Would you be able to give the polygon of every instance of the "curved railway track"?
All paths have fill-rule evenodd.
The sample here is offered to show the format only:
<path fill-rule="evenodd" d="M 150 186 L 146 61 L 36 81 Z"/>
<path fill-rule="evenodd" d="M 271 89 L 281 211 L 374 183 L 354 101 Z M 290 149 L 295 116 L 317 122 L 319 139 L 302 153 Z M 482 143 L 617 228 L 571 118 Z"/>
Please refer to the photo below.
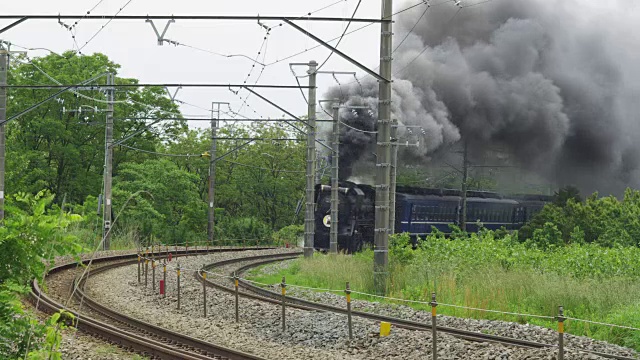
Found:
<path fill-rule="evenodd" d="M 151 358 L 199 360 L 207 359 L 250 360 L 265 360 L 260 357 L 220 346 L 162 328 L 124 315 L 112 310 L 87 296 L 82 290 L 89 275 L 106 271 L 117 267 L 135 264 L 138 260 L 138 254 L 129 254 L 106 257 L 93 260 L 92 265 L 103 265 L 92 269 L 82 276 L 75 276 L 72 287 L 76 289 L 74 296 L 91 311 L 80 311 L 62 305 L 44 292 L 36 280 L 32 281 L 31 297 L 36 309 L 49 313 L 53 313 L 64 310 L 74 315 L 73 324 L 83 331 Z M 189 255 L 223 251 L 241 251 L 249 248 L 225 249 L 189 250 Z M 47 276 L 78 266 L 75 262 L 54 267 L 48 272 Z M 152 254 L 157 258 L 167 257 L 168 253 L 163 251 Z M 180 250 L 173 256 L 183 256 L 187 254 L 185 250 Z M 86 260 L 82 263 L 87 264 L 90 260 Z"/>
<path fill-rule="evenodd" d="M 490 342 L 510 346 L 537 349 L 558 347 L 554 344 L 549 344 L 514 338 L 487 334 L 437 325 L 438 332 L 443 332 L 461 339 L 478 342 Z M 282 254 L 255 256 L 225 260 L 210 264 L 205 266 L 205 270 L 213 269 L 249 261 L 250 263 L 239 267 L 227 275 L 231 278 L 235 273 L 239 275 L 252 268 L 262 265 L 295 258 L 303 253 L 295 253 L 293 254 Z M 245 291 L 240 291 L 239 296 L 275 304 L 281 304 L 282 294 L 254 285 L 244 279 L 238 278 L 239 286 Z M 352 315 L 376 321 L 385 321 L 402 328 L 423 331 L 431 331 L 432 327 L 430 323 L 423 323 L 371 313 L 352 310 Z M 304 310 L 322 311 L 346 314 L 346 309 L 289 296 L 285 296 L 287 306 Z M 205 280 L 200 272 L 194 275 L 201 282 L 205 281 L 207 285 L 229 293 L 236 293 L 231 279 L 228 287 L 208 279 Z M 634 358 L 582 349 L 580 351 L 607 358 L 619 360 L 638 360 Z"/>

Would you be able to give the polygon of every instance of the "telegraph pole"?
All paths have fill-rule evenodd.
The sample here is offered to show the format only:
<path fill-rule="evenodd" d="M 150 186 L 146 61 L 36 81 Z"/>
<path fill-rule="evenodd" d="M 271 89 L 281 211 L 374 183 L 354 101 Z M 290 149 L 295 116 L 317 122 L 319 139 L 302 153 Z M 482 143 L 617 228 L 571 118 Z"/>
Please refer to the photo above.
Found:
<path fill-rule="evenodd" d="M 306 204 L 304 234 L 305 238 L 304 249 L 304 257 L 309 258 L 313 257 L 314 247 L 315 219 L 315 203 L 314 199 L 315 185 L 315 165 L 316 151 L 315 147 L 316 135 L 316 75 L 317 62 L 313 61 L 309 61 L 309 68 L 308 72 L 309 76 L 308 116 L 307 137 L 307 156 L 306 179 Z"/>
<path fill-rule="evenodd" d="M 110 239 L 111 235 L 110 231 L 112 224 L 112 177 L 113 155 L 113 121 L 114 109 L 115 87 L 107 87 L 106 91 L 107 99 L 106 126 L 105 153 L 104 187 L 105 198 L 103 219 L 104 223 L 103 232 L 104 243 L 103 246 L 104 250 L 109 250 L 110 246 Z M 116 75 L 112 74 L 107 74 L 107 85 L 114 85 L 115 83 L 114 79 Z"/>
<path fill-rule="evenodd" d="M 8 48 L 5 49 L 1 40 L 0 42 L 0 123 L 6 122 L 7 98 L 7 90 L 5 86 L 7 85 L 8 62 L 9 50 Z M 5 155 L 6 148 L 5 140 L 5 123 L 0 126 L 0 225 L 2 225 L 4 221 L 4 207 L 5 185 Z"/>
<path fill-rule="evenodd" d="M 392 43 L 392 22 L 388 21 L 381 23 L 380 61 L 380 76 L 386 80 L 379 80 L 379 95 L 377 141 L 376 186 L 375 223 L 374 236 L 374 287 L 379 295 L 386 293 L 388 274 L 389 205 L 390 169 L 390 145 L 391 111 Z M 393 0 L 382 0 L 382 20 L 391 20 Z"/>
<path fill-rule="evenodd" d="M 391 165 L 390 184 L 389 205 L 390 209 L 389 220 L 389 234 L 395 234 L 395 219 L 396 197 L 396 187 L 397 183 L 396 179 L 397 175 L 398 150 L 397 125 L 397 120 L 393 119 L 390 132 L 391 142 Z"/>
<path fill-rule="evenodd" d="M 217 145 L 217 123 L 220 118 L 220 105 L 230 103 L 224 102 L 212 102 L 211 127 L 211 141 L 209 175 L 209 184 L 208 195 L 209 199 L 208 214 L 208 239 L 212 246 L 214 244 L 215 206 L 214 208 L 215 193 L 216 159 Z M 216 112 L 217 116 L 214 119 L 213 112 Z M 218 107 L 214 111 L 214 106 Z"/>
<path fill-rule="evenodd" d="M 339 180 L 339 140 L 340 135 L 339 114 L 340 107 L 339 102 L 335 101 L 332 107 L 333 113 L 332 151 L 331 172 L 331 198 L 330 231 L 330 253 L 337 254 L 338 250 L 338 216 L 339 196 L 338 192 Z"/>

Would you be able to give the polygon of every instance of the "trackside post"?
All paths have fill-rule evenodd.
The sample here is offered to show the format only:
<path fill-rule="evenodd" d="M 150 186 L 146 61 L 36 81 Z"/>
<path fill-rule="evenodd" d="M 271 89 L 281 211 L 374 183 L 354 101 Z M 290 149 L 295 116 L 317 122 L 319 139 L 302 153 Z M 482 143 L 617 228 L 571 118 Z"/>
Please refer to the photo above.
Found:
<path fill-rule="evenodd" d="M 177 309 L 180 310 L 180 264 L 178 264 L 176 269 L 177 271 Z"/>
<path fill-rule="evenodd" d="M 285 332 L 286 330 L 286 312 L 285 308 L 286 294 L 286 283 L 285 278 L 283 275 L 282 280 L 282 281 L 280 285 L 282 290 L 282 331 Z"/>
<path fill-rule="evenodd" d="M 353 337 L 352 334 L 352 323 L 351 302 L 351 296 L 350 283 L 346 281 L 346 288 L 345 292 L 346 294 L 347 310 L 348 326 L 349 338 L 351 341 Z"/>
<path fill-rule="evenodd" d="M 564 317 L 564 313 L 563 306 L 559 306 L 557 319 L 558 321 L 558 360 L 564 360 L 564 321 L 567 319 Z"/>
<path fill-rule="evenodd" d="M 236 272 L 234 272 L 235 293 L 235 320 L 237 324 L 239 321 L 239 281 Z"/>
<path fill-rule="evenodd" d="M 436 292 L 432 293 L 432 300 L 430 304 L 431 305 L 432 319 L 432 358 L 433 360 L 437 360 L 437 322 L 436 324 L 437 316 L 437 312 L 436 307 L 437 309 Z"/>

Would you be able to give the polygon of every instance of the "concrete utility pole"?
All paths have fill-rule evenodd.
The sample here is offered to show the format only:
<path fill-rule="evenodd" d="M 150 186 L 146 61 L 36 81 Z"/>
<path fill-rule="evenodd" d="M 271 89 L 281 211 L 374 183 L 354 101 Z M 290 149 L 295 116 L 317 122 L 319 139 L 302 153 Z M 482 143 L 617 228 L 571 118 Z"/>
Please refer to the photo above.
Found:
<path fill-rule="evenodd" d="M 314 248 L 315 219 L 315 203 L 314 199 L 315 183 L 315 165 L 316 151 L 315 147 L 316 137 L 316 75 L 317 62 L 313 61 L 309 61 L 309 94 L 308 99 L 307 154 L 306 183 L 306 202 L 304 234 L 305 238 L 304 247 L 304 258 L 310 258 L 313 256 Z"/>
<path fill-rule="evenodd" d="M 374 243 L 374 286 L 377 293 L 381 295 L 385 293 L 387 288 L 388 272 L 389 208 L 390 166 L 390 140 L 391 118 L 391 109 L 392 45 L 392 21 L 381 23 L 380 62 L 380 76 L 386 80 L 379 81 L 379 95 L 377 141 L 376 188 Z M 391 20 L 393 0 L 382 0 L 382 20 Z"/>
<path fill-rule="evenodd" d="M 6 121 L 7 99 L 7 90 L 5 86 L 7 85 L 8 61 L 9 53 L 9 49 L 4 47 L 2 42 L 0 40 L 0 123 Z M 4 221 L 5 172 L 5 127 L 5 123 L 0 126 L 0 225 L 2 225 Z"/>
<path fill-rule="evenodd" d="M 335 101 L 332 107 L 333 111 L 332 151 L 331 172 L 331 199 L 330 232 L 330 253 L 337 254 L 338 250 L 338 216 L 339 196 L 338 192 L 339 180 L 339 146 L 340 128 L 339 111 L 340 109 L 339 102 Z"/>
<path fill-rule="evenodd" d="M 115 87 L 109 87 L 106 89 L 107 101 L 106 124 L 105 155 L 104 186 L 104 193 L 105 195 L 103 221 L 104 221 L 103 234 L 104 241 L 103 246 L 104 250 L 109 250 L 111 233 L 109 231 L 112 225 L 112 183 L 113 151 L 113 123 L 114 109 Z M 115 85 L 115 74 L 107 74 L 107 85 Z"/>
<path fill-rule="evenodd" d="M 215 214 L 215 186 L 216 166 L 217 138 L 216 134 L 217 132 L 217 123 L 220 116 L 220 104 L 230 104 L 226 102 L 212 102 L 211 127 L 211 141 L 209 175 L 209 184 L 208 195 L 209 199 L 208 210 L 208 238 L 211 245 L 214 245 L 214 236 Z M 214 119 L 213 112 L 216 112 L 217 116 Z M 214 106 L 218 107 L 214 111 Z"/>
<path fill-rule="evenodd" d="M 391 163 L 390 186 L 390 192 L 389 196 L 390 198 L 389 205 L 390 209 L 389 220 L 389 234 L 395 234 L 395 222 L 396 192 L 396 187 L 397 183 L 396 179 L 397 173 L 398 149 L 397 126 L 398 122 L 394 119 L 392 122 L 390 138 L 391 138 Z"/>
<path fill-rule="evenodd" d="M 468 145 L 466 141 L 464 142 L 463 157 L 462 185 L 461 187 L 462 197 L 462 209 L 459 224 L 460 222 L 460 228 L 464 231 L 466 231 L 467 207 L 467 197 L 468 167 Z"/>

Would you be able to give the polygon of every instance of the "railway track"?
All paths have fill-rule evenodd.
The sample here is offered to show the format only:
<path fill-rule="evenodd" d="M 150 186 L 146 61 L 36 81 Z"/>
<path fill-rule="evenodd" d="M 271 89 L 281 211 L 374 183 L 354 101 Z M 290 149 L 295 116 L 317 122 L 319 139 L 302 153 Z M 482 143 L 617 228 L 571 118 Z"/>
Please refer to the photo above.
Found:
<path fill-rule="evenodd" d="M 124 315 L 112 310 L 87 296 L 82 290 L 89 275 L 94 275 L 117 267 L 135 264 L 138 260 L 137 254 L 128 254 L 94 259 L 93 263 L 96 267 L 84 275 L 75 277 L 71 288 L 77 288 L 74 296 L 91 311 L 80 311 L 64 306 L 42 291 L 40 286 L 36 280 L 32 281 L 31 298 L 37 309 L 51 314 L 63 310 L 73 314 L 74 318 L 72 322 L 83 331 L 151 358 L 199 360 L 208 359 L 233 360 L 265 360 L 260 357 L 220 346 L 162 328 Z M 47 276 L 76 267 L 76 263 L 69 263 L 50 269 Z M 245 249 L 229 249 L 189 250 L 189 255 L 202 254 L 219 251 L 240 251 Z M 161 258 L 167 256 L 168 252 L 155 252 L 154 257 Z M 173 256 L 186 256 L 186 251 L 181 250 Z M 82 262 L 88 264 L 88 260 Z"/>
<path fill-rule="evenodd" d="M 479 342 L 488 342 L 531 349 L 556 348 L 556 344 L 549 344 L 514 338 L 494 335 L 442 326 L 438 325 L 436 330 L 465 340 Z M 252 268 L 266 264 L 296 258 L 303 253 L 281 254 L 246 257 L 221 261 L 204 266 L 208 270 L 249 261 L 251 263 L 240 266 L 228 274 L 231 278 L 235 273 L 239 275 Z M 282 298 L 281 294 L 255 285 L 239 277 L 239 287 L 245 291 L 239 291 L 239 296 L 275 304 L 281 304 Z M 352 311 L 352 315 L 376 321 L 386 321 L 398 327 L 414 330 L 425 331 L 431 331 L 432 327 L 430 323 L 423 323 L 371 313 L 358 311 Z M 322 311 L 346 314 L 346 309 L 289 296 L 286 297 L 287 306 L 304 310 Z M 206 281 L 207 285 L 229 293 L 234 293 L 235 289 L 230 279 L 229 286 L 223 285 L 209 279 L 204 279 L 201 273 L 195 273 L 196 278 L 201 282 Z M 579 350 L 606 358 L 620 360 L 638 360 L 634 358 L 588 350 Z"/>

